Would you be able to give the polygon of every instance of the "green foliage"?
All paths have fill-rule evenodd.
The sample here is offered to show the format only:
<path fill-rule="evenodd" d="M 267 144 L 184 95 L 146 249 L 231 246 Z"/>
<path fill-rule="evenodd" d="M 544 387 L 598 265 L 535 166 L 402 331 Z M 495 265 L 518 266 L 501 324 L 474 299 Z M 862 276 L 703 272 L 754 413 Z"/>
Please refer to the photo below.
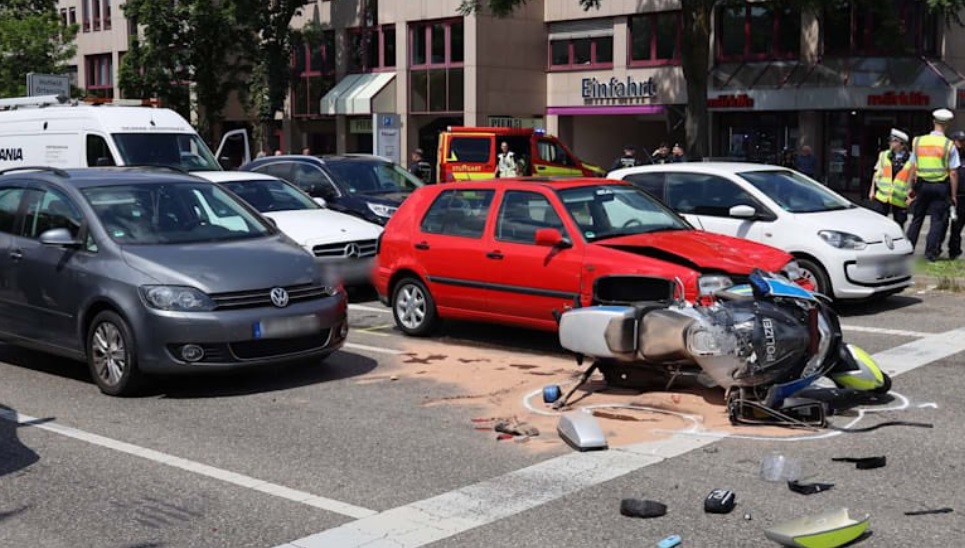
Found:
<path fill-rule="evenodd" d="M 73 42 L 77 32 L 77 25 L 63 26 L 57 11 L 55 0 L 1 0 L 0 5 L 0 97 L 26 96 L 26 75 L 30 72 L 50 74 L 61 74 L 66 71 L 68 62 L 76 52 Z"/>

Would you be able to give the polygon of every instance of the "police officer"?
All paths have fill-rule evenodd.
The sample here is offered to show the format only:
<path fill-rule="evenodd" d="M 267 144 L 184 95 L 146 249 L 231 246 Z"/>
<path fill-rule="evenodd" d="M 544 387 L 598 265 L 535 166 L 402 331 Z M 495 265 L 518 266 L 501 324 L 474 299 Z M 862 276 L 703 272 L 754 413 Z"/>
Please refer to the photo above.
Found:
<path fill-rule="evenodd" d="M 958 169 L 958 182 L 957 203 L 955 206 L 956 214 L 956 218 L 951 220 L 948 244 L 949 258 L 953 260 L 962 255 L 962 231 L 965 226 L 965 187 L 962 183 L 965 172 L 965 165 L 960 165 Z M 965 152 L 965 131 L 957 130 L 950 135 L 959 154 L 960 159 Z"/>
<path fill-rule="evenodd" d="M 925 259 L 933 263 L 938 259 L 949 213 L 949 199 L 953 204 L 957 204 L 958 181 L 958 169 L 961 164 L 958 152 L 951 140 L 945 136 L 945 132 L 954 115 L 948 109 L 938 109 L 932 113 L 934 128 L 931 133 L 916 137 L 913 144 L 911 157 L 914 201 L 912 206 L 913 216 L 907 235 L 914 248 L 917 242 L 925 216 L 930 216 L 930 228 L 927 236 L 925 252 Z"/>
<path fill-rule="evenodd" d="M 874 177 L 869 194 L 875 210 L 885 216 L 892 215 L 894 219 L 903 229 L 907 219 L 908 196 L 911 165 L 908 161 L 909 155 L 907 148 L 909 138 L 907 134 L 897 129 L 891 129 L 889 149 L 880 153 L 875 169 Z"/>
<path fill-rule="evenodd" d="M 416 148 L 411 155 L 411 162 L 409 168 L 409 172 L 420 179 L 426 184 L 430 184 L 432 176 L 432 166 L 428 162 L 424 160 L 422 148 Z"/>
<path fill-rule="evenodd" d="M 641 164 L 636 157 L 636 148 L 633 144 L 628 144 L 623 147 L 623 155 L 615 160 L 611 166 L 609 171 L 614 171 L 618 169 L 633 167 L 637 166 Z"/>

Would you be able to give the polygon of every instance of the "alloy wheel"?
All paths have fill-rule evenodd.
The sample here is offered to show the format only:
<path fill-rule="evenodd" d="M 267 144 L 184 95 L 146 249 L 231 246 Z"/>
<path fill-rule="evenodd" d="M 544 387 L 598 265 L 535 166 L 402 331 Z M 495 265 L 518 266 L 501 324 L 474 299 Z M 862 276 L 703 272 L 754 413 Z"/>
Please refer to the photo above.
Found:
<path fill-rule="evenodd" d="M 108 386 L 115 386 L 120 383 L 127 368 L 127 349 L 122 335 L 118 327 L 112 323 L 104 322 L 96 327 L 93 337 L 92 354 L 94 370 L 98 377 Z"/>
<path fill-rule="evenodd" d="M 396 313 L 399 320 L 405 328 L 412 330 L 417 330 L 423 323 L 427 314 L 427 302 L 426 297 L 421 288 L 413 284 L 408 284 L 400 289 L 396 302 Z"/>

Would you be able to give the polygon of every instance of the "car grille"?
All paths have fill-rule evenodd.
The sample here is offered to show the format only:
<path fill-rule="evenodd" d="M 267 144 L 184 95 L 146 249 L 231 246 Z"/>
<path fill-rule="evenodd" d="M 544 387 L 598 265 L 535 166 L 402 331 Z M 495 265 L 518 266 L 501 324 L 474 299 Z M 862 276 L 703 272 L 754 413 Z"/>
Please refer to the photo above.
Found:
<path fill-rule="evenodd" d="M 375 257 L 377 248 L 377 239 L 331 244 L 319 245 L 313 247 L 313 253 L 316 257 L 326 259 L 351 259 Z"/>
<path fill-rule="evenodd" d="M 211 297 L 215 302 L 217 310 L 252 308 L 273 306 L 270 295 L 272 288 L 239 292 L 212 294 Z M 325 287 L 321 285 L 306 284 L 302 285 L 285 287 L 289 297 L 289 304 L 322 298 L 328 296 Z"/>
<path fill-rule="evenodd" d="M 255 340 L 231 343 L 230 345 L 232 353 L 240 360 L 246 360 L 276 357 L 321 349 L 327 345 L 330 337 L 330 330 L 325 330 L 311 335 L 293 338 Z"/>

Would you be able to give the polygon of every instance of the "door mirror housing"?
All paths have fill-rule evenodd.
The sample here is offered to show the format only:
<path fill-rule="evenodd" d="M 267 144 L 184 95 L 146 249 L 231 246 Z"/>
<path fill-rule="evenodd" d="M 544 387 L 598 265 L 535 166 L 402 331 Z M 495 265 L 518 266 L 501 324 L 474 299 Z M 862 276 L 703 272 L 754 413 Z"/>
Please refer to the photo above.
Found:
<path fill-rule="evenodd" d="M 742 219 L 752 219 L 758 216 L 757 210 L 753 207 L 748 205 L 737 205 L 729 208 L 729 216 Z"/>
<path fill-rule="evenodd" d="M 540 246 L 558 248 L 568 248 L 572 246 L 572 243 L 569 239 L 565 238 L 559 230 L 552 228 L 544 228 L 536 231 L 535 240 L 536 245 Z"/>
<path fill-rule="evenodd" d="M 72 235 L 68 229 L 64 228 L 56 228 L 45 231 L 40 235 L 39 240 L 41 244 L 49 246 L 72 248 L 80 247 L 81 243 Z"/>
<path fill-rule="evenodd" d="M 321 197 L 315 197 L 314 196 L 313 201 L 321 207 L 327 207 L 327 203 L 325 199 Z"/>

